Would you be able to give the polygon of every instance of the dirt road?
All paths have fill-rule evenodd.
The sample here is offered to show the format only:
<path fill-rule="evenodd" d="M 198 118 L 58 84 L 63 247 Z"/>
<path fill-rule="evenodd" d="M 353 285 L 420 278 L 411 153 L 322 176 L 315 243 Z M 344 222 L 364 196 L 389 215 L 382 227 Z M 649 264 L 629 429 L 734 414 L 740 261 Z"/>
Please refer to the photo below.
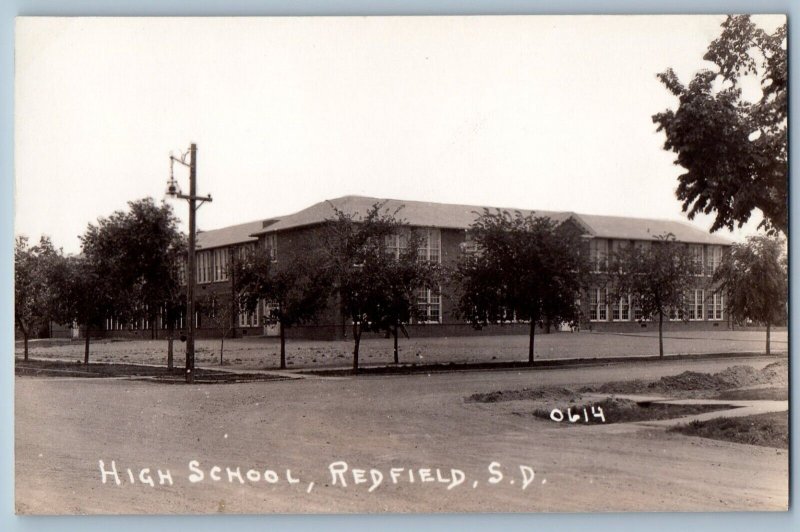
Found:
<path fill-rule="evenodd" d="M 594 384 L 620 379 L 655 378 L 690 370 L 715 372 L 735 363 L 761 368 L 775 359 L 753 358 L 732 362 L 719 359 L 532 371 L 497 371 L 385 377 L 321 378 L 244 384 L 191 386 L 102 379 L 16 378 L 16 508 L 20 513 L 178 513 L 556 511 L 618 511 L 781 510 L 788 504 L 788 453 L 779 450 L 669 434 L 662 430 L 619 426 L 567 428 L 542 419 L 493 411 L 489 405 L 463 401 L 470 394 L 524 386 Z M 159 485 L 158 468 L 173 481 Z M 117 486 L 111 467 L 112 459 L 121 483 Z M 108 472 L 103 485 L 99 459 Z M 217 465 L 221 480 L 211 480 Z M 154 486 L 140 482 L 152 477 Z"/>

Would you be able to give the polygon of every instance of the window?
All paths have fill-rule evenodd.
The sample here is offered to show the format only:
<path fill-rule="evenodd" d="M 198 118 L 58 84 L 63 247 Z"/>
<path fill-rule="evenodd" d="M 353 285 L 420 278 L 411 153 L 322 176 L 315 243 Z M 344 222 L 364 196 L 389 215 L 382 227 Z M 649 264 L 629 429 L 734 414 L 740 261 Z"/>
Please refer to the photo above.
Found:
<path fill-rule="evenodd" d="M 618 300 L 615 300 L 612 304 L 612 321 L 629 321 L 630 317 L 630 297 L 623 297 Z"/>
<path fill-rule="evenodd" d="M 715 245 L 713 246 L 709 246 L 708 252 L 706 258 L 706 266 L 708 275 L 712 275 L 719 267 L 721 263 L 723 250 L 722 246 Z"/>
<path fill-rule="evenodd" d="M 265 235 L 264 244 L 268 254 L 271 260 L 277 260 L 277 233 L 273 232 Z"/>
<path fill-rule="evenodd" d="M 724 295 L 720 293 L 714 293 L 708 298 L 707 313 L 707 319 L 716 321 L 724 319 Z"/>
<path fill-rule="evenodd" d="M 278 304 L 273 301 L 263 300 L 262 303 L 262 325 L 270 325 L 276 323 L 275 315 L 276 315 L 279 308 Z"/>
<path fill-rule="evenodd" d="M 478 243 L 474 240 L 473 236 L 470 232 L 466 232 L 465 236 L 465 240 L 461 247 L 462 252 L 466 254 L 476 254 L 478 251 Z"/>
<path fill-rule="evenodd" d="M 633 309 L 633 319 L 636 321 L 644 321 L 645 318 L 642 309 L 639 305 L 634 304 Z"/>
<path fill-rule="evenodd" d="M 255 248 L 255 243 L 247 243 L 238 246 L 234 251 L 239 261 L 246 261 L 249 256 L 254 252 Z"/>
<path fill-rule="evenodd" d="M 250 327 L 257 326 L 257 317 L 255 312 L 251 312 L 247 311 L 244 307 L 240 307 L 240 310 L 238 319 L 240 327 Z"/>
<path fill-rule="evenodd" d="M 590 321 L 607 321 L 607 314 L 608 310 L 607 305 L 607 293 L 606 289 L 593 288 L 589 290 L 590 294 L 590 306 L 589 313 Z"/>
<path fill-rule="evenodd" d="M 417 304 L 421 317 L 419 322 L 428 323 L 439 323 L 441 320 L 441 297 L 440 292 L 424 288 L 417 291 Z"/>
<path fill-rule="evenodd" d="M 589 249 L 591 270 L 595 272 L 605 271 L 607 267 L 608 245 L 608 241 L 604 239 L 593 239 L 589 241 Z"/>
<path fill-rule="evenodd" d="M 692 258 L 693 264 L 695 268 L 695 275 L 703 275 L 704 254 L 703 245 L 697 244 L 689 244 L 689 251 Z"/>
<path fill-rule="evenodd" d="M 213 257 L 210 251 L 201 251 L 196 253 L 195 257 L 197 274 L 196 278 L 198 283 L 208 283 L 212 281 L 213 263 Z"/>
<path fill-rule="evenodd" d="M 696 289 L 689 292 L 687 296 L 687 300 L 688 320 L 703 320 L 704 312 L 704 303 L 703 299 L 704 295 L 704 290 L 700 289 Z"/>
<path fill-rule="evenodd" d="M 219 282 L 228 280 L 228 248 L 220 248 L 213 251 L 214 269 L 214 281 Z"/>
<path fill-rule="evenodd" d="M 405 249 L 406 249 L 408 241 L 408 234 L 405 232 L 400 232 L 402 233 L 389 235 L 385 237 L 385 250 L 388 255 L 398 260 Z"/>
<path fill-rule="evenodd" d="M 427 260 L 433 262 L 441 262 L 441 233 L 439 229 L 423 229 L 420 231 L 421 243 L 419 250 L 419 254 L 420 260 Z"/>

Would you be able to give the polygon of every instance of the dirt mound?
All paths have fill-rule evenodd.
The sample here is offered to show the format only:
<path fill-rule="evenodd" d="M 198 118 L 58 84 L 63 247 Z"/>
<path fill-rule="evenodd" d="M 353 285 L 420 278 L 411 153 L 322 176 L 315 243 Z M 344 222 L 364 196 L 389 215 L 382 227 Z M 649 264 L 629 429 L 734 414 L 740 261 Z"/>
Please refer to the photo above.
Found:
<path fill-rule="evenodd" d="M 599 386 L 585 386 L 579 390 L 582 393 L 624 394 L 640 394 L 652 392 L 651 386 L 651 382 L 640 380 L 633 380 L 631 381 L 622 381 L 605 383 Z"/>
<path fill-rule="evenodd" d="M 656 381 L 635 380 L 610 382 L 599 385 L 588 385 L 575 390 L 562 387 L 525 388 L 518 390 L 507 390 L 474 394 L 466 399 L 470 402 L 493 403 L 506 401 L 527 400 L 549 401 L 554 400 L 579 400 L 582 394 L 592 393 L 607 394 L 654 395 L 668 395 L 697 396 L 690 392 L 721 391 L 765 385 L 777 387 L 784 387 L 788 385 L 788 360 L 782 360 L 770 364 L 759 370 L 747 365 L 735 365 L 713 374 L 690 371 L 685 371 L 677 375 L 665 376 Z"/>
<path fill-rule="evenodd" d="M 782 360 L 768 365 L 762 369 L 760 373 L 762 378 L 766 381 L 762 384 L 767 384 L 784 386 L 788 386 L 789 375 L 788 372 L 788 359 L 786 360 Z"/>
<path fill-rule="evenodd" d="M 788 381 L 788 361 L 778 361 L 765 367 L 760 371 L 750 366 L 741 365 L 731 366 L 720 372 L 713 374 L 690 371 L 685 371 L 677 375 L 663 377 L 657 381 L 650 382 L 639 380 L 606 383 L 599 386 L 588 386 L 580 389 L 581 393 L 645 394 L 651 394 L 655 393 L 666 394 L 677 392 L 704 391 L 718 391 L 762 385 L 779 386 L 786 386 Z"/>
<path fill-rule="evenodd" d="M 661 392 L 692 390 L 704 389 L 705 390 L 718 389 L 720 382 L 716 375 L 711 375 L 707 373 L 702 373 L 689 371 L 685 371 L 679 375 L 663 377 L 649 386 L 650 390 L 657 390 Z"/>
<path fill-rule="evenodd" d="M 577 398 L 576 393 L 570 389 L 557 387 L 546 387 L 537 389 L 525 388 L 518 390 L 507 390 L 484 393 L 476 393 L 466 399 L 471 402 L 492 403 L 507 401 L 524 400 L 572 399 Z"/>

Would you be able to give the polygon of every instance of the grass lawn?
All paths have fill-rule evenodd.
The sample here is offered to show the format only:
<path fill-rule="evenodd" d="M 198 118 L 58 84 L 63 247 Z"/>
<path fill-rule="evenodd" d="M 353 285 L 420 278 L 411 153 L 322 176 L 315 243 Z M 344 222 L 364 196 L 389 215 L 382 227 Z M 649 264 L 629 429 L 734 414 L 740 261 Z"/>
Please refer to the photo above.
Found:
<path fill-rule="evenodd" d="M 400 344 L 400 363 L 421 365 L 444 364 L 476 364 L 527 361 L 528 339 L 526 335 L 506 335 L 401 339 Z M 537 361 L 550 361 L 571 358 L 598 358 L 652 356 L 658 355 L 658 339 L 654 333 L 619 334 L 582 332 L 543 334 L 537 335 L 535 356 Z M 666 354 L 686 354 L 764 352 L 764 333 L 755 331 L 724 331 L 681 331 L 664 333 Z M 292 368 L 314 369 L 347 368 L 352 364 L 352 341 L 315 341 L 290 339 L 287 343 L 287 367 Z M 90 362 L 166 365 L 167 340 L 143 340 L 91 340 Z M 273 338 L 254 337 L 224 341 L 223 366 L 238 369 L 276 369 L 279 364 L 279 342 Z M 33 341 L 29 350 L 31 358 L 60 358 L 72 361 L 83 360 L 83 341 L 55 344 L 49 341 Z M 360 358 L 363 366 L 390 365 L 393 359 L 391 339 L 367 338 L 362 341 Z M 196 367 L 220 367 L 220 340 L 198 339 L 196 343 Z M 776 353 L 787 350 L 787 331 L 775 331 L 771 345 Z M 175 342 L 175 363 L 181 365 L 185 343 Z M 17 357 L 23 356 L 19 342 L 14 350 Z"/>
<path fill-rule="evenodd" d="M 60 361 L 34 360 L 25 361 L 17 361 L 15 368 L 15 374 L 19 376 L 52 377 L 74 377 L 101 378 L 122 377 L 151 379 L 169 383 L 185 383 L 184 369 L 180 367 L 176 367 L 171 371 L 162 366 L 148 366 L 128 364 L 92 363 L 87 365 Z M 211 383 L 224 383 L 245 382 L 282 379 L 283 377 L 268 374 L 248 373 L 236 373 L 203 369 L 197 369 L 195 374 L 194 382 L 198 384 Z"/>

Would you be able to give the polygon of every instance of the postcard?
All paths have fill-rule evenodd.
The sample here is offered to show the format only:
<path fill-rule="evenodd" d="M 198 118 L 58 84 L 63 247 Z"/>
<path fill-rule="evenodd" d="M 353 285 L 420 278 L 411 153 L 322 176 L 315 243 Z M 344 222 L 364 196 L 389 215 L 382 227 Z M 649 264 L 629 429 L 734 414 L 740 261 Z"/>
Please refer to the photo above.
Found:
<path fill-rule="evenodd" d="M 787 511 L 789 501 L 787 43 L 785 15 L 523 16 L 147 18 L 18 17 L 15 48 L 15 506 L 17 514 L 214 514 Z"/>

